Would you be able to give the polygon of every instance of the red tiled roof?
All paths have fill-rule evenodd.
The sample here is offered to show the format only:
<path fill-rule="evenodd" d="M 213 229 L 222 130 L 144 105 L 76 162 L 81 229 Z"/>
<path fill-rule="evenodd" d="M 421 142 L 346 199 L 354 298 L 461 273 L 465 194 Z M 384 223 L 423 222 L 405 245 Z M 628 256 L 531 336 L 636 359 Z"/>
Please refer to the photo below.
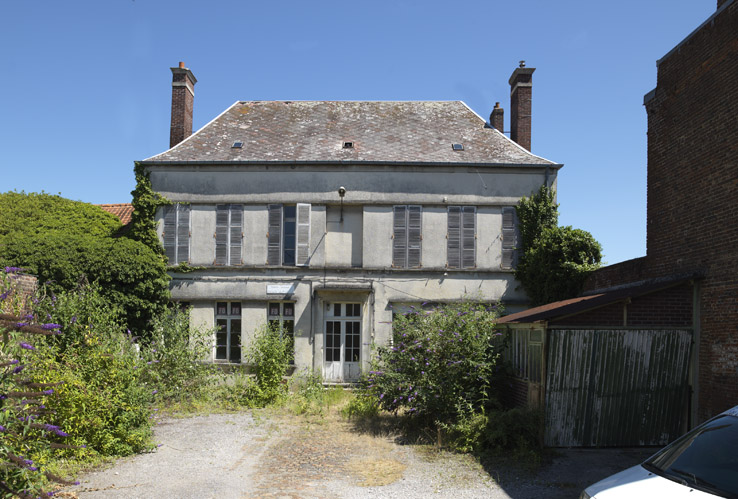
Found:
<path fill-rule="evenodd" d="M 132 204 L 128 203 L 121 203 L 119 204 L 104 204 L 96 205 L 104 210 L 118 217 L 123 225 L 126 225 L 130 223 L 132 218 L 132 214 L 134 210 Z"/>

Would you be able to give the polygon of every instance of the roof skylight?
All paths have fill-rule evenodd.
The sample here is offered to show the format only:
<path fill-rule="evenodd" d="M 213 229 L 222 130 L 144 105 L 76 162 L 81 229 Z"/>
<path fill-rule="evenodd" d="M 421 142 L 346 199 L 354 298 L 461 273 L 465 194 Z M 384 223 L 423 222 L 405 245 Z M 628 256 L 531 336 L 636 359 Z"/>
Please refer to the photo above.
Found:
<path fill-rule="evenodd" d="M 459 143 L 453 143 L 452 145 L 452 149 L 455 151 L 463 151 L 464 149 L 464 148 L 463 144 Z"/>
<path fill-rule="evenodd" d="M 232 146 L 232 148 L 239 148 L 239 149 L 243 147 L 243 141 L 235 141 Z"/>

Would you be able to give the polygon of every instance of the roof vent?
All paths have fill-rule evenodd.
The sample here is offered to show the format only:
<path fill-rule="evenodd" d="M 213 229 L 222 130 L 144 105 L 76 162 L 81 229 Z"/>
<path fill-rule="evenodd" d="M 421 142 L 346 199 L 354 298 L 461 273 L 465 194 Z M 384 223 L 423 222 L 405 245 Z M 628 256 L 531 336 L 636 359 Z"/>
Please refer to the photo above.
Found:
<path fill-rule="evenodd" d="M 352 141 L 344 141 L 342 147 L 345 149 L 353 149 L 354 147 L 354 142 Z"/>
<path fill-rule="evenodd" d="M 452 146 L 453 151 L 463 151 L 464 149 L 464 148 L 463 144 L 457 143 L 453 143 Z"/>
<path fill-rule="evenodd" d="M 241 141 L 235 141 L 232 146 L 232 148 L 239 148 L 239 149 L 243 147 L 243 142 Z"/>

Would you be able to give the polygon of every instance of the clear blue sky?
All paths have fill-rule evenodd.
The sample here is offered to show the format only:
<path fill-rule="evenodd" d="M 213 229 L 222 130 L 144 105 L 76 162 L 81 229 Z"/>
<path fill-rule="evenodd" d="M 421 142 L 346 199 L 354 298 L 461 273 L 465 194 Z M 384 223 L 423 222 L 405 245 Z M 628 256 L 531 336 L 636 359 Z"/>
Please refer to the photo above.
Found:
<path fill-rule="evenodd" d="M 6 1 L 0 2 L 0 191 L 48 192 L 91 203 L 129 203 L 134 185 L 133 164 L 168 148 L 172 66 L 183 60 L 197 78 L 193 128 L 200 128 L 237 100 L 462 100 L 486 120 L 496 100 L 501 102 L 509 122 L 509 77 L 521 58 L 534 68 L 532 152 L 565 165 L 559 176 L 560 223 L 588 230 L 602 243 L 607 264 L 645 255 L 646 177 L 646 118 L 642 97 L 656 85 L 656 62 L 716 10 L 716 0 L 624 0 L 601 2 L 578 0 L 373 1 L 97 0 Z"/>

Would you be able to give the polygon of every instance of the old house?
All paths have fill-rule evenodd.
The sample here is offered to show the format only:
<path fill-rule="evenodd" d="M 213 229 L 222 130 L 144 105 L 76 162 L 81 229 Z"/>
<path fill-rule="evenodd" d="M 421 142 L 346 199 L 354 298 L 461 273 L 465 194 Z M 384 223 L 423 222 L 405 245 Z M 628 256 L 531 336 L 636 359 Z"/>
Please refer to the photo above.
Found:
<path fill-rule="evenodd" d="M 527 300 L 514 278 L 516 234 L 514 204 L 543 185 L 554 187 L 560 165 L 530 153 L 532 68 L 517 67 L 510 78 L 512 111 L 511 139 L 502 134 L 503 110 L 497 105 L 488 123 L 461 102 L 238 101 L 198 131 L 191 135 L 195 76 L 181 63 L 173 72 L 171 149 L 140 162 L 149 174 L 154 189 L 176 204 L 158 212 L 159 233 L 172 269 L 172 298 L 192 305 L 192 323 L 217 328 L 212 356 L 215 362 L 239 363 L 249 338 L 260 325 L 270 322 L 294 338 L 296 369 L 320 372 L 326 380 L 337 382 L 355 380 L 369 360 L 373 344 L 384 344 L 390 340 L 393 313 L 424 304 L 452 302 L 466 297 L 487 302 L 502 301 L 510 311 L 523 308 Z"/>

